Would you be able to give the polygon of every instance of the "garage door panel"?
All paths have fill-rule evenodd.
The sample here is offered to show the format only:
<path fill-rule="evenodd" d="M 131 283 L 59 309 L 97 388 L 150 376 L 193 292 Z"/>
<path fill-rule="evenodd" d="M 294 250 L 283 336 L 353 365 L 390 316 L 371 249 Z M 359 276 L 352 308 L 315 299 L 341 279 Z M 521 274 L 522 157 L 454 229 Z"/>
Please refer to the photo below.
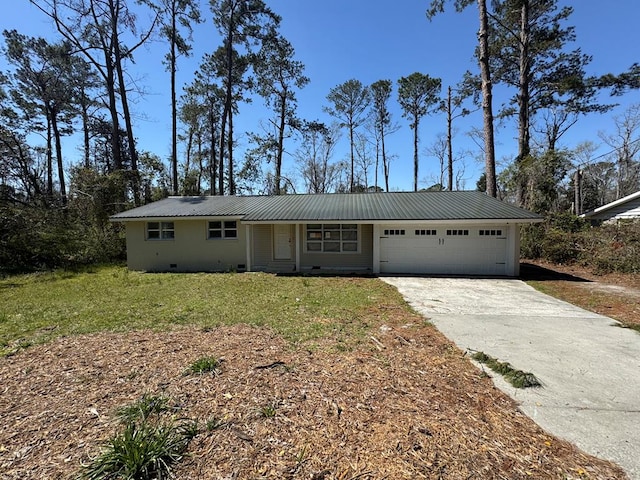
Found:
<path fill-rule="evenodd" d="M 381 232 L 393 232 L 393 235 L 382 235 L 380 239 L 380 271 L 384 273 L 451 274 L 494 275 L 502 275 L 506 273 L 507 237 L 507 227 L 461 227 L 452 225 L 435 228 L 423 226 L 413 227 L 384 226 Z M 426 230 L 429 234 L 425 235 Z"/>

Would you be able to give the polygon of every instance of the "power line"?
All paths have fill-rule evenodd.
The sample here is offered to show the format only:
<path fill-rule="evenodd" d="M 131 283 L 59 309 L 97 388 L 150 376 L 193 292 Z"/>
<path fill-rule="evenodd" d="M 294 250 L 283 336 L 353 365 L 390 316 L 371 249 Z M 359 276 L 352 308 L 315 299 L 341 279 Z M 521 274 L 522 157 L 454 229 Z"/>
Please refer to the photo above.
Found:
<path fill-rule="evenodd" d="M 619 151 L 623 149 L 625 147 L 618 147 L 608 152 L 601 154 L 594 158 L 590 159 L 578 164 L 574 165 L 578 169 L 584 166 L 584 165 L 591 164 L 602 158 L 610 155 Z M 637 139 L 629 143 L 627 146 L 631 146 L 635 144 L 640 142 L 640 138 Z"/>

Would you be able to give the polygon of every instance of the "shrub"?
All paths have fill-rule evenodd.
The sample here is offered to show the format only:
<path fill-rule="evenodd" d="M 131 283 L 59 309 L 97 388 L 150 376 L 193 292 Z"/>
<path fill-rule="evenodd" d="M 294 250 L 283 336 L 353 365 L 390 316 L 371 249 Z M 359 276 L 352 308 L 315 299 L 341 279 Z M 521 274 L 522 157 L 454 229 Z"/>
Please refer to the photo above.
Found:
<path fill-rule="evenodd" d="M 574 234 L 555 229 L 547 231 L 541 245 L 541 257 L 554 263 L 563 264 L 571 263 L 577 260 L 581 248 L 576 243 Z"/>
<path fill-rule="evenodd" d="M 526 226 L 521 229 L 521 254 L 523 258 L 543 259 L 553 263 L 564 264 L 576 263 L 591 269 L 598 274 L 614 272 L 627 273 L 640 273 L 640 222 L 623 222 L 595 227 L 589 227 L 583 220 L 567 214 L 549 216 L 544 223 Z"/>

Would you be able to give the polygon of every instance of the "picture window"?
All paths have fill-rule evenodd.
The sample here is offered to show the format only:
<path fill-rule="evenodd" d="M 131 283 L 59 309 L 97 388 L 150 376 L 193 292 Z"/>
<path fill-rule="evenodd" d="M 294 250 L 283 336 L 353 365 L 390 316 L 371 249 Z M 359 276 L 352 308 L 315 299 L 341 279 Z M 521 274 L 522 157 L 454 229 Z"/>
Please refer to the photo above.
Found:
<path fill-rule="evenodd" d="M 358 252 L 358 224 L 308 224 L 306 231 L 306 249 L 308 252 L 329 253 L 354 253 Z"/>

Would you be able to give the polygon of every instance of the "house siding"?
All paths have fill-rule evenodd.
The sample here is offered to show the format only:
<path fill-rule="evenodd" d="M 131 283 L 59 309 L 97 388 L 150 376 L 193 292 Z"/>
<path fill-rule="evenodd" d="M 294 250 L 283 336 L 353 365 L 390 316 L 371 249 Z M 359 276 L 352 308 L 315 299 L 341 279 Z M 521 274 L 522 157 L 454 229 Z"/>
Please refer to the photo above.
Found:
<path fill-rule="evenodd" d="M 245 245 L 246 233 L 244 228 L 238 228 L 238 238 L 225 240 L 207 240 L 207 222 L 203 220 L 174 220 L 174 240 L 146 240 L 146 222 L 127 222 L 126 227 L 127 251 L 127 258 L 128 268 L 132 270 L 149 271 L 176 271 L 180 272 L 203 271 L 226 271 L 235 270 L 246 264 L 246 250 Z"/>
<path fill-rule="evenodd" d="M 611 208 L 603 212 L 593 215 L 589 217 L 590 220 L 605 221 L 640 219 L 640 198 L 635 199 Z"/>
<path fill-rule="evenodd" d="M 347 271 L 373 271 L 373 226 L 370 224 L 360 225 L 359 236 L 360 234 L 360 252 L 355 254 L 339 253 L 334 254 L 328 253 L 310 253 L 305 251 L 305 225 L 300 225 L 297 238 L 300 243 L 300 250 L 301 254 L 300 263 L 300 269 L 303 272 L 315 269 Z"/>

